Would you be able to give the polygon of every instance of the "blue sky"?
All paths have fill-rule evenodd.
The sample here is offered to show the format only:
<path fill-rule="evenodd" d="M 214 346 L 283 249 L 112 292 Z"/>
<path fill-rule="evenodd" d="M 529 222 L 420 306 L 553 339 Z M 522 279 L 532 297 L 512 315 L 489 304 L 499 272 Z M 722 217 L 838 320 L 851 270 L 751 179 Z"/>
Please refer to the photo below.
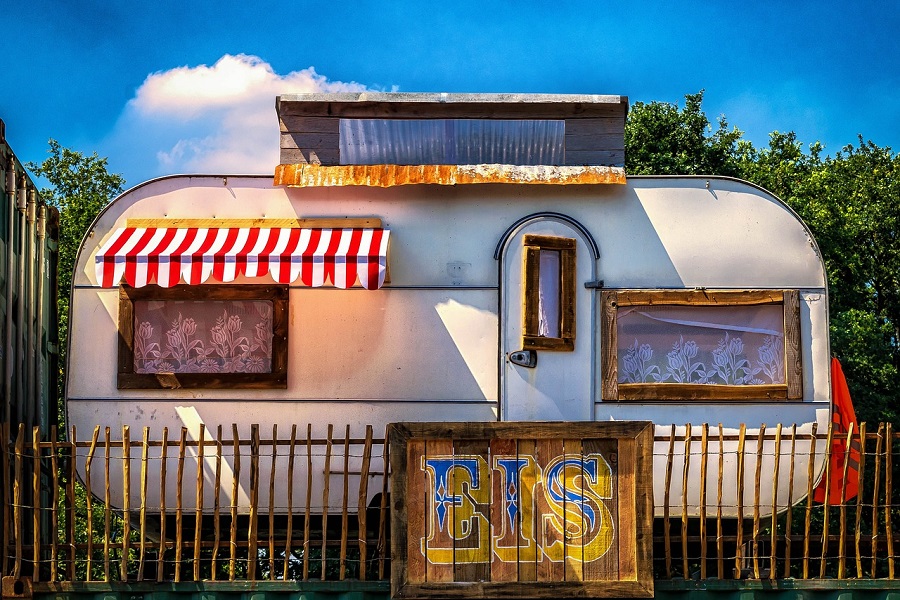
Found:
<path fill-rule="evenodd" d="M 555 3 L 492 0 L 434 3 L 395 0 L 388 2 L 248 2 L 7 0 L 3 3 L 0 47 L 0 116 L 6 123 L 8 141 L 22 161 L 42 161 L 50 136 L 69 147 L 108 156 L 110 170 L 124 174 L 130 186 L 159 175 L 180 172 L 271 173 L 277 160 L 277 126 L 273 99 L 278 93 L 362 89 L 445 92 L 618 93 L 636 101 L 682 102 L 684 94 L 706 89 L 704 107 L 712 119 L 723 113 L 756 144 L 764 144 L 771 130 L 794 130 L 804 143 L 821 140 L 832 154 L 861 135 L 880 145 L 900 149 L 900 3 L 889 0 L 878 2 L 631 2 L 563 1 Z"/>

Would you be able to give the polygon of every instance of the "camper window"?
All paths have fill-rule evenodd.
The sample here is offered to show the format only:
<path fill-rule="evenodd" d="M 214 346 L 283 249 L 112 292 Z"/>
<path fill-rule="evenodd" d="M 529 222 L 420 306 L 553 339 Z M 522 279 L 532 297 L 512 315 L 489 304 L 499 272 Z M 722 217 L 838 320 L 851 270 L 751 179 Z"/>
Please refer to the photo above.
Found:
<path fill-rule="evenodd" d="M 799 334 L 799 301 L 797 291 L 609 291 L 603 293 L 602 331 L 603 335 L 603 400 L 674 400 L 697 399 L 722 400 L 797 399 L 801 397 Z"/>
<path fill-rule="evenodd" d="M 286 388 L 288 287 L 265 285 L 203 285 L 195 286 L 120 288 L 118 385 L 119 389 L 140 388 Z"/>
<path fill-rule="evenodd" d="M 524 281 L 525 305 L 523 331 L 523 349 L 537 350 L 570 351 L 574 350 L 575 326 L 574 280 L 575 262 L 575 239 L 534 235 L 525 235 L 524 240 Z"/>

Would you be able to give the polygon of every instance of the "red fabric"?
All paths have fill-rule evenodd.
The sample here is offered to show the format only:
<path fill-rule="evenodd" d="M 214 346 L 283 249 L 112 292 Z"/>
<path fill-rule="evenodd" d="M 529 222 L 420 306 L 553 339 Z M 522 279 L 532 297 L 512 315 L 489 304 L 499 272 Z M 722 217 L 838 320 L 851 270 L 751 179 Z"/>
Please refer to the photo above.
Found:
<path fill-rule="evenodd" d="M 859 472 L 860 448 L 858 436 L 858 424 L 846 380 L 838 360 L 833 357 L 831 367 L 833 406 L 833 434 L 830 458 L 830 482 L 828 486 L 828 505 L 840 505 L 843 497 L 844 502 L 856 497 L 859 489 Z M 824 475 L 814 491 L 813 499 L 817 502 L 826 502 L 826 479 Z M 852 426 L 853 437 L 851 441 L 849 451 L 847 447 L 847 435 Z M 846 482 L 843 478 L 845 459 L 849 462 Z"/>
<path fill-rule="evenodd" d="M 95 257 L 97 282 L 104 287 L 115 287 L 122 280 L 136 288 L 153 283 L 165 287 L 171 287 L 181 281 L 196 286 L 211 278 L 226 284 L 244 275 L 248 277 L 262 277 L 269 273 L 276 282 L 287 284 L 300 280 L 304 285 L 318 287 L 329 283 L 340 288 L 351 287 L 357 280 L 365 289 L 378 289 L 383 285 L 386 274 L 389 231 L 378 228 L 124 228 L 114 232 Z"/>

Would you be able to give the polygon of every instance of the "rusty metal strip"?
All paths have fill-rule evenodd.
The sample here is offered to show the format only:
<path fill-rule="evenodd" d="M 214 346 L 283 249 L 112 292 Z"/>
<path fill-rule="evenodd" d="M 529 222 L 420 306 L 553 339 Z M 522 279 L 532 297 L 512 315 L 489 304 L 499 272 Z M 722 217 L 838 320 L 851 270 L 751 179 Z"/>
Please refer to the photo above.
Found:
<path fill-rule="evenodd" d="M 475 165 L 350 165 L 282 164 L 275 167 L 274 186 L 307 187 L 329 187 L 352 186 L 387 187 L 420 184 L 451 185 L 497 183 L 571 185 L 600 184 L 626 184 L 625 168 L 593 165 L 579 166 L 530 166 L 497 164 Z"/>

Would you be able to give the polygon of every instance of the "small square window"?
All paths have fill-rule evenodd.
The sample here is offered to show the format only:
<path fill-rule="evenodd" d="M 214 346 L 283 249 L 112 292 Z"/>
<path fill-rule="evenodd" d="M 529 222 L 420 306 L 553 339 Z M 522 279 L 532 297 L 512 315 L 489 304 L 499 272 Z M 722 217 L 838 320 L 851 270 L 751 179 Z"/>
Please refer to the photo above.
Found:
<path fill-rule="evenodd" d="M 575 267 L 575 239 L 535 235 L 525 235 L 524 240 L 524 297 L 523 350 L 573 351 L 575 338 L 575 300 L 574 289 Z"/>
<path fill-rule="evenodd" d="M 287 354 L 288 293 L 286 286 L 248 285 L 208 285 L 195 286 L 120 288 L 118 389 L 142 388 L 286 388 Z"/>
<path fill-rule="evenodd" d="M 602 377 L 603 400 L 723 400 L 798 399 L 802 397 L 801 362 L 799 344 L 799 295 L 797 291 L 719 291 L 635 290 L 631 291 L 607 291 L 602 294 L 602 332 L 603 336 Z"/>

